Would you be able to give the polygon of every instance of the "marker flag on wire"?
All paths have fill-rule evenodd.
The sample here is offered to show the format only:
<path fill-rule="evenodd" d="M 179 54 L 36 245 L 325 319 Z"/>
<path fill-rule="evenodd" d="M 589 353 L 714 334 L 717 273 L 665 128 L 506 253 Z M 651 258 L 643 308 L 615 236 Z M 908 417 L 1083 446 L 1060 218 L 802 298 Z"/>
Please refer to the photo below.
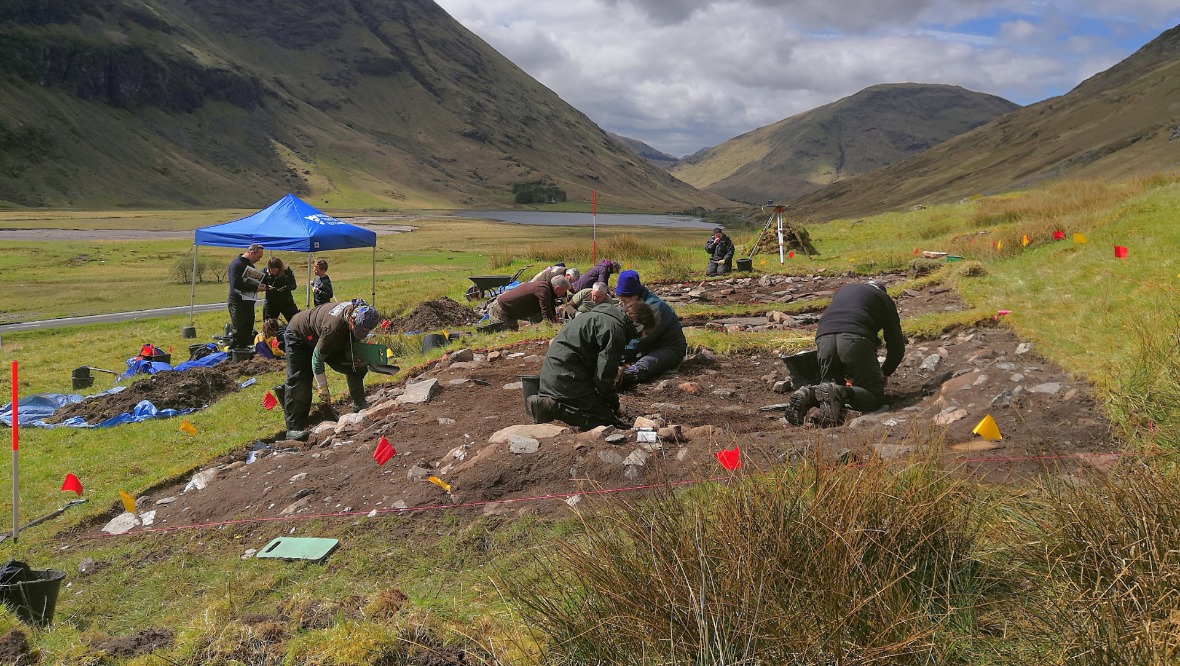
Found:
<path fill-rule="evenodd" d="M 179 430 L 188 434 L 193 435 L 197 434 L 197 429 L 190 423 L 186 420 L 182 420 Z"/>
<path fill-rule="evenodd" d="M 1064 239 L 1065 235 L 1063 231 L 1059 230 L 1055 230 L 1052 235 L 1053 241 L 1059 241 Z"/>
<path fill-rule="evenodd" d="M 120 489 L 118 492 L 121 498 L 123 506 L 127 512 L 134 514 L 136 513 L 136 501 L 127 493 Z"/>
<path fill-rule="evenodd" d="M 1030 237 L 1026 234 L 1022 236 L 1022 246 L 1027 247 L 1031 242 L 1031 241 Z"/>
<path fill-rule="evenodd" d="M 376 448 L 372 456 L 379 466 L 383 466 L 389 460 L 396 455 L 396 451 L 384 435 L 380 437 Z"/>
<path fill-rule="evenodd" d="M 83 487 L 79 479 L 73 473 L 67 473 L 65 478 L 61 487 L 61 491 L 73 491 L 80 497 L 83 493 Z"/>
<path fill-rule="evenodd" d="M 789 251 L 787 255 L 788 259 L 793 259 L 794 255 L 795 257 L 795 253 L 792 249 L 791 251 Z"/>
<path fill-rule="evenodd" d="M 1003 247 L 1003 242 L 1004 241 L 1000 240 L 996 242 L 996 250 L 998 251 L 1002 251 Z"/>
<path fill-rule="evenodd" d="M 274 407 L 278 405 L 278 401 L 276 397 L 268 390 L 264 396 L 262 400 L 262 406 L 268 411 L 272 410 Z"/>
<path fill-rule="evenodd" d="M 1115 245 L 1114 248 L 1114 258 L 1124 259 L 1128 257 L 1128 248 L 1124 246 L 1119 246 Z"/>
<path fill-rule="evenodd" d="M 919 254 L 919 248 L 915 247 L 913 251 L 913 255 L 916 256 Z"/>
<path fill-rule="evenodd" d="M 427 480 L 432 483 L 444 490 L 445 492 L 450 493 L 451 491 L 451 486 L 437 477 L 432 475 L 433 476 L 429 476 Z"/>
<path fill-rule="evenodd" d="M 735 445 L 734 449 L 728 450 L 722 450 L 715 453 L 715 457 L 724 469 L 731 471 L 740 469 L 742 465 L 740 455 L 740 447 Z"/>
<path fill-rule="evenodd" d="M 1080 233 L 1074 233 L 1073 238 L 1074 242 L 1080 244 L 1085 244 L 1089 241 L 1084 234 Z"/>

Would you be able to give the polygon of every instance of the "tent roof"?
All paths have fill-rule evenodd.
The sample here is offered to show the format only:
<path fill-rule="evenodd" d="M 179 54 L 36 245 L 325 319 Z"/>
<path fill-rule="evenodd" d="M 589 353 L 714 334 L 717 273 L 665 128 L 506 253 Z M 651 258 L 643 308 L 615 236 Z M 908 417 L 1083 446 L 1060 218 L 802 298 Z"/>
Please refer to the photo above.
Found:
<path fill-rule="evenodd" d="M 195 245 L 244 248 L 254 243 L 262 244 L 267 251 L 285 251 L 312 252 L 376 246 L 376 232 L 341 221 L 321 212 L 291 194 L 287 194 L 266 209 L 234 221 L 197 229 L 195 235 Z"/>

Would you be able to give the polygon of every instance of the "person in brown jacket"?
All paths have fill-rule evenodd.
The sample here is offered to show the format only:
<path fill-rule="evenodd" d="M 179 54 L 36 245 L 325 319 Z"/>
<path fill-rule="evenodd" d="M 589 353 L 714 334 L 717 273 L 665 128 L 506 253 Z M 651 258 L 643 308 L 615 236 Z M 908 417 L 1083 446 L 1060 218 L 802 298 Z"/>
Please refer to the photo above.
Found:
<path fill-rule="evenodd" d="M 488 311 L 488 322 L 476 328 L 477 332 L 492 333 L 507 330 L 518 330 L 519 320 L 539 316 L 544 320 L 556 323 L 558 321 L 555 303 L 555 299 L 564 298 L 570 287 L 568 280 L 563 274 L 550 278 L 549 283 L 533 282 L 524 283 L 498 296 L 492 303 Z"/>

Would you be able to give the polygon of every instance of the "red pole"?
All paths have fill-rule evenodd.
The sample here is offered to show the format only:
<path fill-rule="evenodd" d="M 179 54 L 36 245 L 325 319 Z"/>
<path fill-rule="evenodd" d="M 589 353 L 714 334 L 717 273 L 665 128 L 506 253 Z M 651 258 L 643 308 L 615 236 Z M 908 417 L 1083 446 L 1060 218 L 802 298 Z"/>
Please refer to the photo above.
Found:
<path fill-rule="evenodd" d="M 596 190 L 592 190 L 592 259 L 591 266 L 595 265 L 597 262 L 596 255 L 597 257 L 596 234 L 596 202 L 597 194 Z"/>
<path fill-rule="evenodd" d="M 11 364 L 11 387 L 12 449 L 12 538 L 15 543 L 18 537 L 18 445 L 19 437 L 18 408 L 18 363 L 14 360 Z"/>

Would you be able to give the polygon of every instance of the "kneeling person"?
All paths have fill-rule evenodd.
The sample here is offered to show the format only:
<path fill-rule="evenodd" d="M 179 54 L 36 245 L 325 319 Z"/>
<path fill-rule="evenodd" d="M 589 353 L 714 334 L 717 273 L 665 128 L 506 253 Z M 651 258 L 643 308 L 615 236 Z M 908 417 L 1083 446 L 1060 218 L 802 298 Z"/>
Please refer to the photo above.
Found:
<path fill-rule="evenodd" d="M 621 415 L 619 398 L 616 388 L 617 369 L 628 342 L 654 329 L 656 323 L 652 308 L 641 300 L 627 305 L 625 312 L 610 304 L 598 305 L 589 312 L 578 317 L 563 328 L 551 342 L 541 369 L 539 394 L 528 399 L 527 406 L 536 424 L 559 420 L 584 430 L 602 425 L 627 426 L 618 419 Z"/>
<path fill-rule="evenodd" d="M 367 371 L 366 365 L 355 361 L 352 355 L 352 341 L 362 339 L 381 321 L 378 312 L 362 300 L 343 303 L 328 303 L 301 311 L 292 318 L 285 332 L 286 374 L 283 403 L 288 438 L 303 441 L 308 437 L 307 427 L 312 403 L 312 383 L 314 378 L 316 393 L 321 401 L 330 403 L 330 394 L 325 369 L 325 364 L 345 375 L 349 392 L 354 407 L 357 411 L 366 407 L 363 379 Z"/>

